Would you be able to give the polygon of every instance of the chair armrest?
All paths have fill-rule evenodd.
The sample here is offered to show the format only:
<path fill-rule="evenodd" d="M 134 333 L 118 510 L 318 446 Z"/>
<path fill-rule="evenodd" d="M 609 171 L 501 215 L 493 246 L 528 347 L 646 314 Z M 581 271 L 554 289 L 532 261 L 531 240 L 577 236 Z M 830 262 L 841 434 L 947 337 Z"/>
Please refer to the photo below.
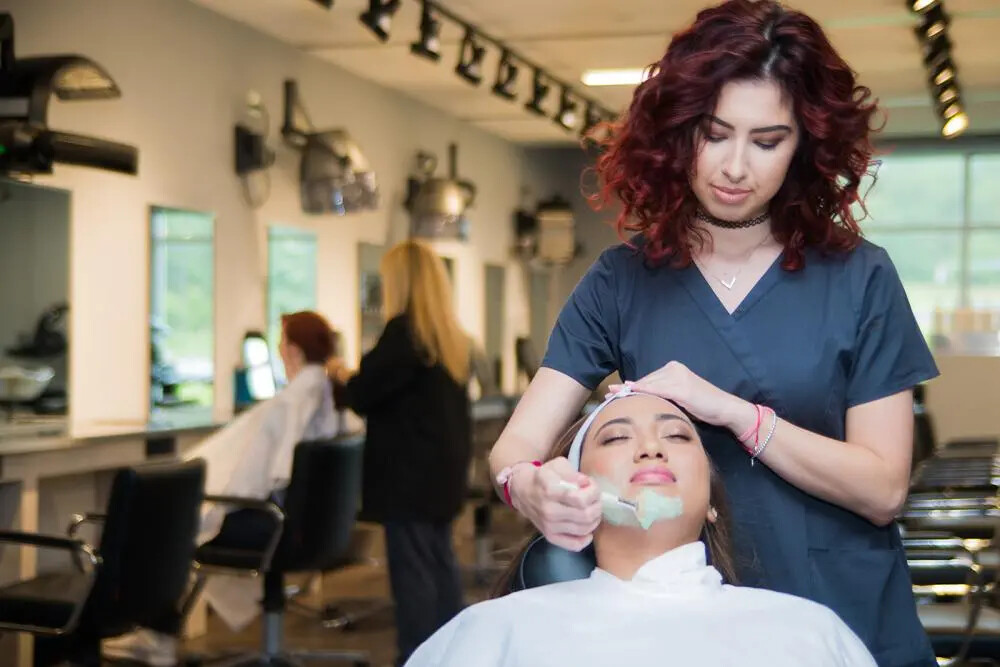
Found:
<path fill-rule="evenodd" d="M 81 540 L 69 538 L 14 531 L 0 531 L 0 542 L 10 543 L 41 548 L 59 549 L 68 551 L 77 556 L 83 555 L 95 569 L 100 563 L 100 559 L 95 550 L 89 545 Z"/>
<path fill-rule="evenodd" d="M 75 563 L 87 578 L 86 592 L 81 599 L 74 602 L 74 609 L 64 626 L 57 628 L 11 623 L 0 623 L 0 629 L 35 634 L 60 636 L 72 631 L 76 626 L 96 577 L 96 572 L 101 563 L 100 557 L 92 547 L 81 540 L 69 538 L 14 531 L 0 531 L 0 542 L 42 548 L 59 549 L 69 551 Z M 89 571 L 83 567 L 81 556 L 91 564 Z"/>
<path fill-rule="evenodd" d="M 918 537 L 909 535 L 901 539 L 905 552 L 916 550 L 933 550 L 937 549 L 950 550 L 962 550 L 965 548 L 964 543 L 961 539 L 955 536 L 939 537 Z"/>
<path fill-rule="evenodd" d="M 205 495 L 204 502 L 210 504 L 219 504 L 226 505 L 242 509 L 248 509 L 262 512 L 271 515 L 278 523 L 283 523 L 284 519 L 284 512 L 274 502 L 270 501 L 235 496 L 213 495 Z"/>
<path fill-rule="evenodd" d="M 264 573 L 270 568 L 270 564 L 278 547 L 284 526 L 285 515 L 282 509 L 272 501 L 233 496 L 215 495 L 205 495 L 204 502 L 210 504 L 222 504 L 241 509 L 256 511 L 266 515 L 273 521 L 274 531 L 272 536 L 261 556 L 259 571 Z"/>
<path fill-rule="evenodd" d="M 70 523 L 67 529 L 67 536 L 74 539 L 81 525 L 88 524 L 96 524 L 105 522 L 108 516 L 104 514 L 87 513 L 83 514 L 76 514 L 72 515 Z"/>

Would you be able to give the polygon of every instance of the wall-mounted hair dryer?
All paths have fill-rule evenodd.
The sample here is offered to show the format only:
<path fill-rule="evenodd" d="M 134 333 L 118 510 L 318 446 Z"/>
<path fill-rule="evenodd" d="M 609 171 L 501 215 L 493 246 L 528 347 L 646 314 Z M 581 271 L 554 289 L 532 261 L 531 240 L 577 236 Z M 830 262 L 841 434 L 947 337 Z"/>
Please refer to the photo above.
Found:
<path fill-rule="evenodd" d="M 63 101 L 79 101 L 119 98 L 122 92 L 107 72 L 99 65 L 86 57 L 75 55 L 38 56 L 16 60 L 14 54 L 14 24 L 11 14 L 0 13 L 0 173 L 50 174 L 54 163 L 74 164 L 130 174 L 137 173 L 138 153 L 136 147 L 103 139 L 48 129 L 47 123 L 48 104 L 53 94 Z"/>

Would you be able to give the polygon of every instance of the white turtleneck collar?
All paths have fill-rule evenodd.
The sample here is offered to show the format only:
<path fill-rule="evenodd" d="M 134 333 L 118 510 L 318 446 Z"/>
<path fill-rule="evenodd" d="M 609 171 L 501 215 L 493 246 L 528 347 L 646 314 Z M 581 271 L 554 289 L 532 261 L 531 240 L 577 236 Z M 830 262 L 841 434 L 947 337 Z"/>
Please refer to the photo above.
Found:
<path fill-rule="evenodd" d="M 720 591 L 722 587 L 722 576 L 715 568 L 707 564 L 705 546 L 700 540 L 675 548 L 649 561 L 639 568 L 631 580 L 625 581 L 598 567 L 592 572 L 591 580 L 619 585 L 642 593 L 667 596 L 699 597 L 709 595 Z"/>

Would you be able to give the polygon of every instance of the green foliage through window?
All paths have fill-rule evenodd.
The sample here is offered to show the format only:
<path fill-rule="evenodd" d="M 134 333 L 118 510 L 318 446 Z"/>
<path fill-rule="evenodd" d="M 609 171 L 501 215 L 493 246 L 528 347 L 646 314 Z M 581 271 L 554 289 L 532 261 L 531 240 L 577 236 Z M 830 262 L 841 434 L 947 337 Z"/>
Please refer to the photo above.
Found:
<path fill-rule="evenodd" d="M 203 406 L 210 407 L 213 402 L 214 358 L 214 219 L 210 214 L 155 207 L 151 211 L 150 320 L 152 339 L 152 399 L 155 407 Z"/>
<path fill-rule="evenodd" d="M 925 336 L 933 336 L 934 313 L 939 310 L 947 314 L 959 308 L 1000 310 L 1000 189 L 995 186 L 1000 173 L 1000 153 L 941 152 L 894 153 L 882 158 L 876 181 L 865 199 L 869 215 L 862 223 L 866 238 L 889 251 Z M 871 184 L 869 179 L 862 187 L 863 194 Z"/>

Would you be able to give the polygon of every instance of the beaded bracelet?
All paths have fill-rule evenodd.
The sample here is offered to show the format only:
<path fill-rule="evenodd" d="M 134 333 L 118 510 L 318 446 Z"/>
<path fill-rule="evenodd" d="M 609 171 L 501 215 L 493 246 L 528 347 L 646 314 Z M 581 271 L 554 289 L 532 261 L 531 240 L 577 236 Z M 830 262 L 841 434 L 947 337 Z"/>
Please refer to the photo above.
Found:
<path fill-rule="evenodd" d="M 773 409 L 765 408 L 765 410 L 771 413 L 772 420 L 768 433 L 763 442 L 757 446 L 751 455 L 751 466 L 753 466 L 757 458 L 761 455 L 771 439 L 775 431 L 777 422 L 777 414 Z"/>

